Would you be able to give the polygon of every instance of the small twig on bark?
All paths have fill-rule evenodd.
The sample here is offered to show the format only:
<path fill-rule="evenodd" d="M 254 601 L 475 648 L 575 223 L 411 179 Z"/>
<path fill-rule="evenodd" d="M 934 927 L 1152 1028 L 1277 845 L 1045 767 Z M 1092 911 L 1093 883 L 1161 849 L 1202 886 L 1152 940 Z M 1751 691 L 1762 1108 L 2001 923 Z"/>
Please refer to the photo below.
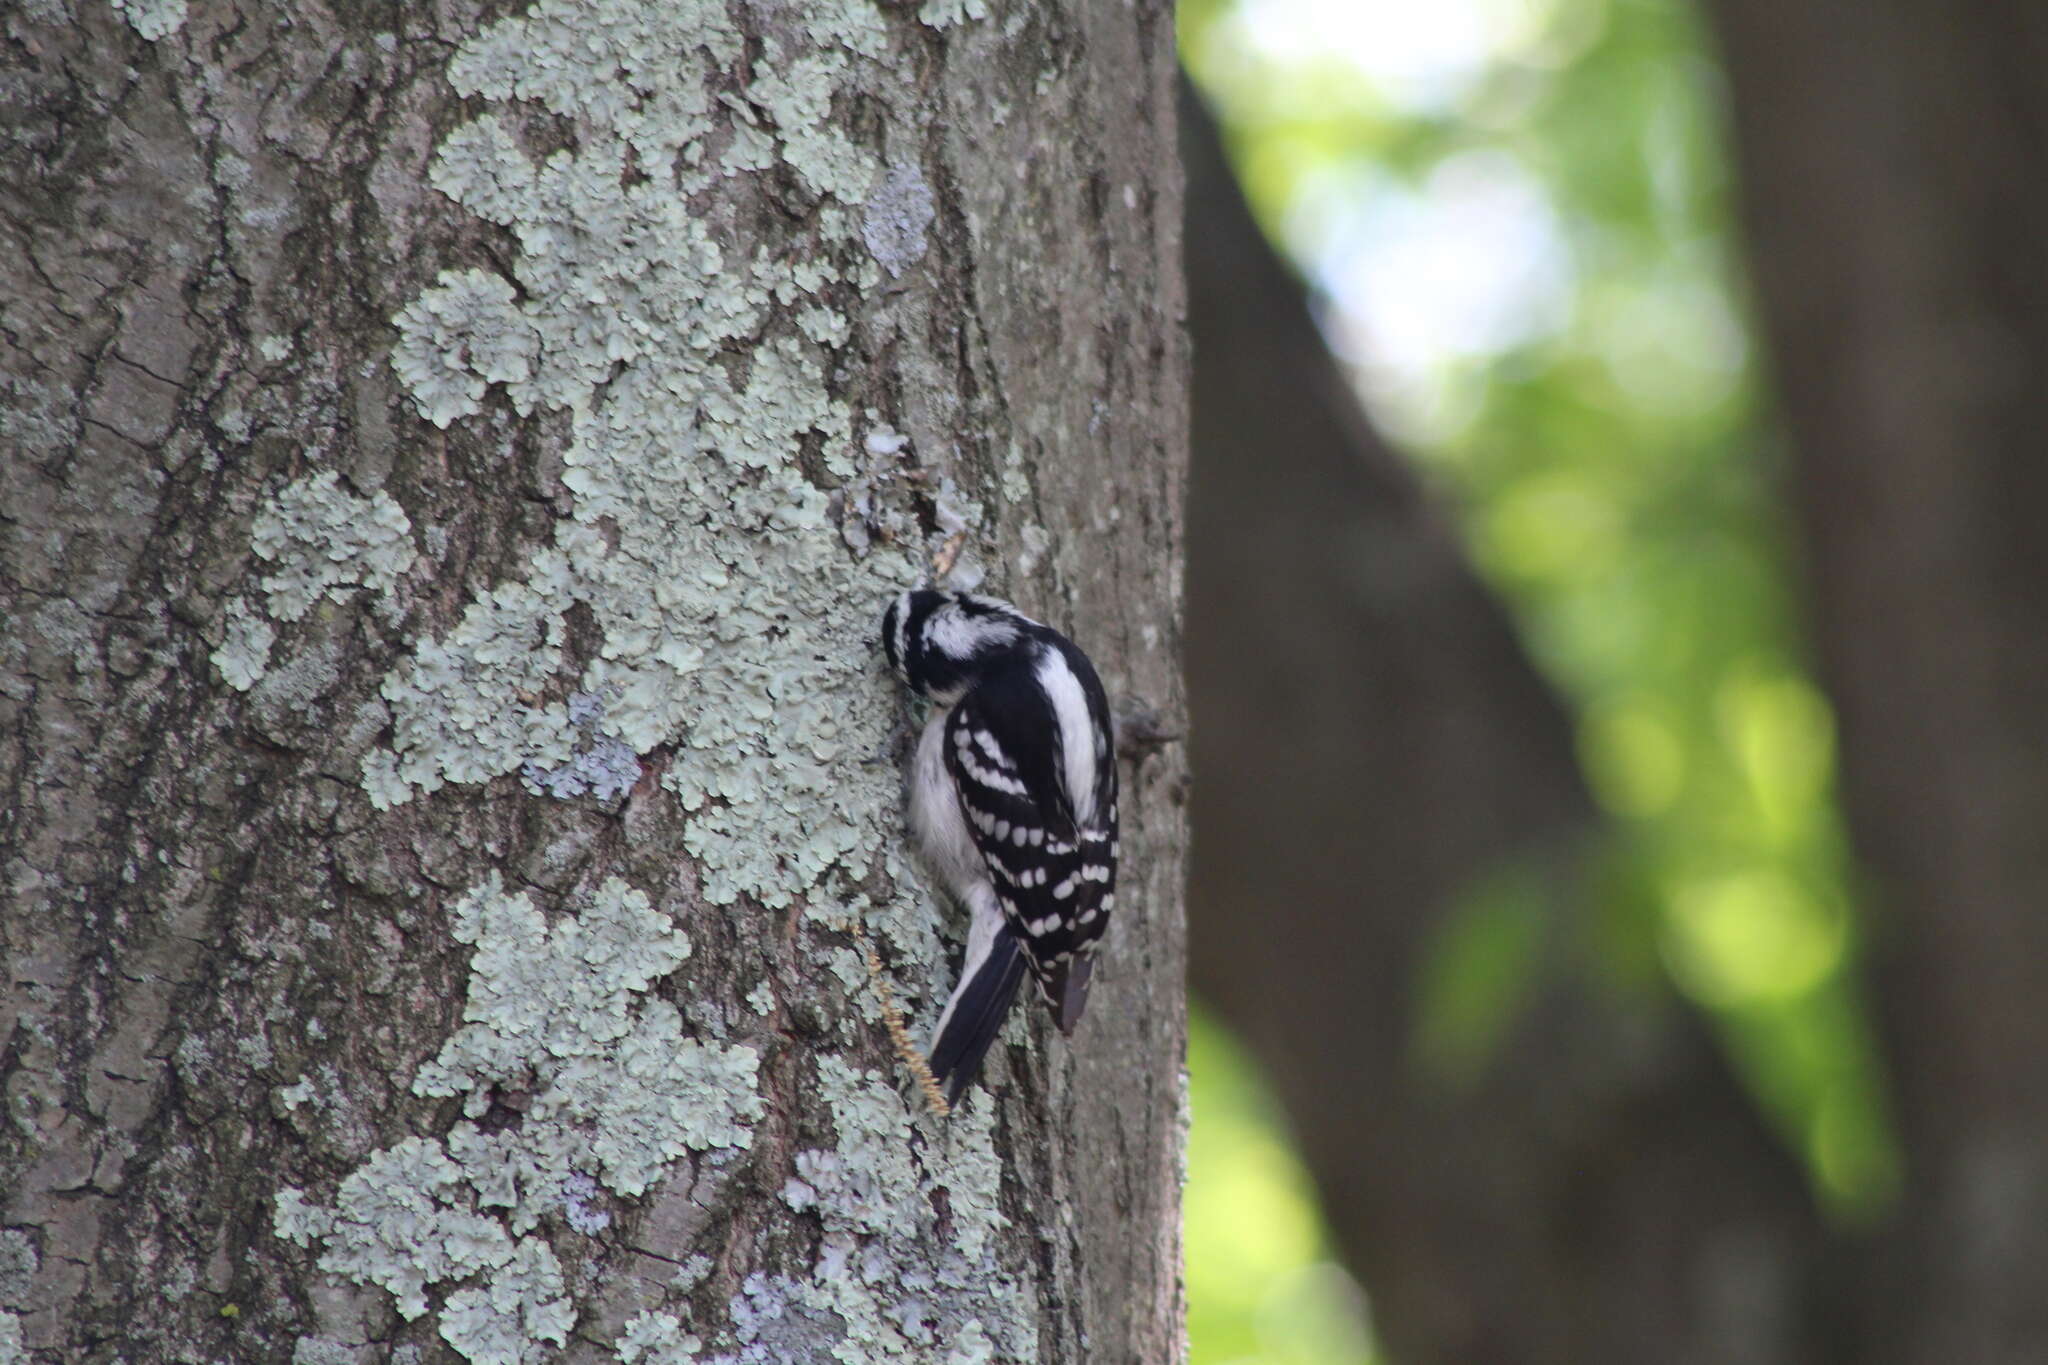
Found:
<path fill-rule="evenodd" d="M 875 986 L 883 1014 L 885 1026 L 897 1053 L 916 1080 L 932 1111 L 941 1119 L 950 1116 L 950 1106 L 924 1055 L 911 1039 L 885 974 L 878 954 L 863 925 L 856 919 L 853 928 L 863 952 L 867 970 Z"/>

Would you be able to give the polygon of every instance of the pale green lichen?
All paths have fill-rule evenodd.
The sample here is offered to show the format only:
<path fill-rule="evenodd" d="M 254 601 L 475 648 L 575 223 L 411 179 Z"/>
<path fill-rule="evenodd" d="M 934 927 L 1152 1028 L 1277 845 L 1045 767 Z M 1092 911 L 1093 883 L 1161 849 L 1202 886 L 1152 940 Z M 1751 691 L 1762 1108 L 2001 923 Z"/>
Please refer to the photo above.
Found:
<path fill-rule="evenodd" d="M 322 471 L 287 485 L 257 514 L 251 531 L 255 554 L 278 567 L 261 581 L 273 616 L 286 621 L 298 621 L 321 598 L 338 596 L 343 588 L 362 587 L 381 594 L 390 591 L 416 560 L 409 520 L 400 505 L 379 489 L 367 500 L 342 489 L 335 471 Z"/>
<path fill-rule="evenodd" d="M 695 1359 L 703 1344 L 698 1336 L 685 1330 L 683 1322 L 672 1314 L 648 1310 L 639 1314 L 629 1321 L 615 1344 L 617 1358 L 627 1365 L 686 1365 Z"/>
<path fill-rule="evenodd" d="M 995 1346 L 978 1319 L 971 1319 L 961 1328 L 946 1359 L 946 1365 L 993 1365 L 997 1358 Z"/>
<path fill-rule="evenodd" d="M 612 878 L 579 917 L 548 925 L 525 894 L 505 896 L 494 879 L 456 907 L 455 936 L 477 945 L 464 1026 L 418 1074 L 413 1089 L 421 1095 L 467 1095 L 466 1113 L 480 1117 L 495 1085 L 539 1084 L 519 1131 L 474 1136 L 475 1149 L 518 1166 L 522 1183 L 531 1183 L 534 1151 L 527 1139 L 536 1128 L 572 1128 L 583 1135 L 583 1158 L 596 1164 L 607 1186 L 622 1195 L 642 1194 L 664 1164 L 686 1150 L 746 1146 L 760 1105 L 754 1081 L 758 1058 L 752 1048 L 686 1040 L 675 1007 L 660 999 L 635 1000 L 653 981 L 675 970 L 690 953 L 689 941 L 642 894 Z M 515 1206 L 515 1226 L 535 1217 L 529 1188 L 525 1204 Z M 560 1203 L 559 1183 L 551 1182 L 549 1203 Z"/>
<path fill-rule="evenodd" d="M 793 61 L 782 60 L 771 38 L 768 57 L 756 65 L 748 100 L 768 110 L 783 137 L 782 156 L 817 193 L 833 195 L 843 203 L 857 204 L 875 178 L 875 159 L 831 120 L 831 103 L 837 78 L 849 68 L 846 54 L 829 48 Z"/>
<path fill-rule="evenodd" d="M 929 0 L 919 11 L 919 20 L 931 27 L 943 29 L 964 21 L 985 19 L 988 13 L 986 0 Z"/>
<path fill-rule="evenodd" d="M 356 1345 L 324 1337 L 301 1337 L 294 1345 L 290 1365 L 357 1365 L 359 1353 Z"/>
<path fill-rule="evenodd" d="M 333 1229 L 333 1214 L 325 1208 L 307 1203 L 302 1190 L 290 1185 L 282 1185 L 273 1199 L 273 1231 L 281 1238 L 302 1246 L 310 1246 L 315 1240 L 327 1237 Z"/>
<path fill-rule="evenodd" d="M 750 122 L 742 122 L 733 129 L 730 141 L 721 162 L 729 174 L 766 169 L 777 163 L 777 143 L 772 133 L 755 126 Z"/>
<path fill-rule="evenodd" d="M 134 30 L 147 41 L 156 42 L 176 31 L 185 23 L 188 16 L 187 0 L 112 0 L 113 7 L 120 12 Z"/>
<path fill-rule="evenodd" d="M 221 645 L 211 653 L 211 661 L 227 683 L 239 691 L 247 691 L 265 674 L 276 633 L 268 621 L 251 607 L 245 598 L 236 598 L 228 605 L 226 627 Z"/>
<path fill-rule="evenodd" d="M 402 338 L 392 351 L 393 366 L 412 394 L 421 415 L 442 428 L 481 411 L 481 401 L 490 383 L 521 385 L 530 377 L 539 340 L 515 302 L 514 288 L 499 276 L 475 269 L 442 272 L 437 286 L 406 307 L 396 320 Z"/>
<path fill-rule="evenodd" d="M 421 640 L 411 661 L 385 679 L 381 693 L 392 706 L 396 736 L 393 749 L 372 751 L 365 763 L 365 784 L 373 804 L 381 808 L 409 798 L 414 790 L 435 791 L 446 781 L 480 782 L 527 762 L 553 768 L 570 760 L 578 730 L 565 705 L 545 705 L 523 699 L 542 690 L 561 666 L 573 555 L 602 552 L 601 538 L 590 528 L 572 525 L 558 537 L 558 544 L 535 555 L 525 582 L 506 583 L 480 594 L 446 638 Z"/>
<path fill-rule="evenodd" d="M 23 1230 L 0 1228 L 0 1302 L 17 1303 L 25 1301 L 40 1264 L 40 1255 L 33 1240 Z M 23 1027 L 34 1027 L 33 1016 L 23 1015 Z"/>
<path fill-rule="evenodd" d="M 686 1293 L 694 1289 L 708 1277 L 714 1267 L 708 1256 L 698 1254 L 687 1257 L 671 1279 L 669 1284 L 680 1292 Z"/>
<path fill-rule="evenodd" d="M 442 141 L 431 183 L 517 242 L 500 272 L 450 270 L 399 316 L 394 366 L 423 417 L 445 426 L 481 410 L 497 387 L 514 410 L 566 414 L 563 482 L 574 501 L 552 538 L 383 680 L 394 737 L 364 761 L 364 788 L 380 808 L 456 783 L 524 772 L 543 790 L 601 738 L 639 754 L 668 749 L 662 784 L 688 813 L 684 834 L 705 900 L 783 906 L 809 895 L 810 921 L 844 929 L 849 907 L 818 891 L 829 869 L 918 884 L 893 851 L 902 834 L 895 776 L 865 761 L 885 748 L 899 709 L 871 647 L 879 603 L 915 579 L 937 541 L 923 544 L 904 480 L 876 471 L 825 375 L 853 331 L 841 296 L 881 281 L 860 229 L 880 162 L 845 132 L 847 109 L 889 48 L 886 24 L 869 0 L 844 0 L 779 20 L 753 64 L 722 0 L 539 0 L 458 47 L 449 75 L 459 93 L 495 105 Z M 458 1284 L 441 1328 L 468 1351 L 525 1352 L 553 1339 L 560 1272 L 536 1222 L 550 1208 L 605 1215 L 576 1182 L 596 1176 L 613 1197 L 641 1193 L 685 1147 L 711 1148 L 705 1167 L 746 1142 L 759 1105 L 752 1050 L 684 1038 L 675 1009 L 641 994 L 688 949 L 644 900 L 614 885 L 577 919 L 554 922 L 492 882 L 463 902 L 457 928 L 477 949 L 465 1027 L 417 1077 L 420 1094 L 462 1095 L 473 1118 L 501 1087 L 532 1093 L 521 1123 L 488 1133 L 464 1121 L 427 1153 L 399 1147 L 373 1158 L 405 1197 L 386 1212 L 350 1177 L 331 1209 L 279 1195 L 279 1233 L 327 1242 L 326 1263 L 414 1302 L 426 1284 Z M 733 1361 L 921 1359 L 994 1340 L 1007 1361 L 1036 1357 L 1029 1293 L 996 1261 L 999 1179 L 986 1106 L 974 1106 L 917 1154 L 904 1100 L 884 1078 L 825 1057 L 820 1074 L 841 1142 L 801 1157 L 799 1176 L 827 1238 L 807 1273 L 749 1276 L 731 1303 Z M 796 227 L 746 254 L 694 207 L 779 161 L 813 194 Z M 903 891 L 853 909 L 903 962 L 938 963 L 931 913 Z M 616 1345 L 622 1359 L 680 1360 L 701 1349 L 682 1318 L 659 1310 L 634 1317 Z M 862 518 L 908 529 L 847 552 L 845 489 L 835 503 L 802 472 L 806 451 L 840 484 L 861 479 Z M 571 145 L 538 157 L 520 142 L 529 108 L 571 121 Z M 567 615 L 580 606 L 596 624 L 596 657 L 569 661 Z M 860 959 L 843 949 L 847 993 L 871 1016 L 873 991 Z M 604 698 L 601 718 L 574 713 L 561 696 Z M 826 1357 L 783 1348 L 827 1339 Z M 965 530 L 977 507 L 948 513 Z"/>
<path fill-rule="evenodd" d="M 832 933 L 854 936 L 863 925 L 871 932 L 878 931 L 900 945 L 918 945 L 918 956 L 931 961 L 939 952 L 939 943 L 931 928 L 933 916 L 906 894 L 880 903 L 858 892 L 846 898 L 814 897 L 805 910 L 805 922 Z M 816 965 L 839 981 L 859 1017 L 868 1024 L 881 1024 L 883 1016 L 864 953 L 849 945 L 828 944 L 813 951 Z M 883 847 L 879 868 L 894 886 L 909 888 L 918 884 L 919 875 L 897 849 L 898 839 Z M 900 992 L 914 1002 L 918 994 L 914 989 Z"/>
<path fill-rule="evenodd" d="M 1023 504 L 1029 499 L 1031 491 L 1023 448 L 1018 444 L 1013 442 L 1006 451 L 1001 475 L 1002 488 L 1005 499 L 1014 504 Z"/>
<path fill-rule="evenodd" d="M 957 1110 L 940 1143 L 913 1141 L 912 1113 L 899 1091 L 876 1074 L 826 1056 L 819 1063 L 819 1086 L 838 1134 L 834 1148 L 799 1151 L 784 1201 L 819 1218 L 823 1230 L 818 1257 L 808 1278 L 753 1276 L 730 1304 L 736 1351 L 716 1358 L 723 1365 L 772 1365 L 792 1357 L 868 1365 L 878 1361 L 930 1361 L 940 1351 L 1025 1365 L 1037 1359 L 1038 1334 L 1030 1295 L 997 1259 L 997 1234 L 1007 1222 L 999 1207 L 1001 1164 L 990 1143 L 992 1116 L 987 1104 Z M 813 1333 L 823 1329 L 831 1345 L 798 1357 L 786 1353 L 796 1339 L 783 1335 L 790 1320 Z"/>
<path fill-rule="evenodd" d="M 563 1345 L 576 1317 L 566 1292 L 560 1267 L 548 1245 L 530 1237 L 517 1243 L 508 1262 L 491 1275 L 488 1287 L 468 1287 L 451 1294 L 441 1314 L 440 1335 L 469 1361 L 510 1363 L 546 1358 L 534 1348 L 540 1341 Z"/>
<path fill-rule="evenodd" d="M 1021 547 L 1017 559 L 1018 573 L 1027 575 L 1033 572 L 1051 546 L 1051 536 L 1043 526 L 1033 522 L 1024 526 L 1020 534 Z"/>
<path fill-rule="evenodd" d="M 545 1212 L 573 1207 L 590 1227 L 609 1221 L 590 1205 L 598 1181 L 618 1196 L 642 1194 L 667 1162 L 685 1152 L 745 1148 L 761 1108 L 754 1049 L 686 1039 L 674 1006 L 645 994 L 688 957 L 689 942 L 643 895 L 614 878 L 575 916 L 548 922 L 525 894 L 508 895 L 494 875 L 455 906 L 454 936 L 475 946 L 463 1026 L 417 1074 L 412 1088 L 421 1095 L 465 1097 L 465 1114 L 480 1118 L 499 1088 L 530 1093 L 521 1123 L 492 1133 L 459 1121 L 445 1142 L 415 1136 L 377 1153 L 341 1183 L 331 1207 L 309 1203 L 301 1190 L 286 1186 L 276 1195 L 272 1225 L 279 1236 L 302 1245 L 324 1244 L 321 1269 L 388 1290 L 407 1319 L 427 1312 L 427 1286 L 471 1280 L 448 1295 L 438 1326 L 442 1337 L 473 1362 L 532 1360 L 537 1342 L 562 1343 L 575 1318 L 554 1250 L 534 1231 Z"/>
<path fill-rule="evenodd" d="M 0 1365 L 16 1365 L 27 1360 L 21 1334 L 19 1318 L 14 1312 L 0 1310 Z"/>
<path fill-rule="evenodd" d="M 464 95 L 534 101 L 580 122 L 577 146 L 536 161 L 491 111 L 446 138 L 431 173 L 437 187 L 518 237 L 511 282 L 476 271 L 451 273 L 400 318 L 399 372 L 430 419 L 466 410 L 495 382 L 517 408 L 560 407 L 572 416 L 564 482 L 575 496 L 574 515 L 515 579 L 483 593 L 445 637 L 427 640 L 384 682 L 395 738 L 364 760 L 364 788 L 381 808 L 452 782 L 561 770 L 580 742 L 563 703 L 535 701 L 561 671 L 565 613 L 579 603 L 593 611 L 603 642 L 573 690 L 607 697 L 601 732 L 637 753 L 680 745 L 662 780 L 693 814 L 686 836 L 709 900 L 788 904 L 835 864 L 892 834 L 893 791 L 856 765 L 885 740 L 890 708 L 870 662 L 873 607 L 916 573 L 902 548 L 849 564 L 834 533 L 825 494 L 805 480 L 795 458 L 808 440 L 838 476 L 856 471 L 850 413 L 825 388 L 826 353 L 845 339 L 844 318 L 816 295 L 844 279 L 871 284 L 878 273 L 860 248 L 851 213 L 878 175 L 872 156 L 846 138 L 832 110 L 862 61 L 886 51 L 886 28 L 869 3 L 824 7 L 799 51 L 771 43 L 738 104 L 768 112 L 762 130 L 830 206 L 816 212 L 810 252 L 766 251 L 736 262 L 688 206 L 718 172 L 684 173 L 681 184 L 629 174 L 629 166 L 681 165 L 731 112 L 708 93 L 744 52 L 723 4 L 545 0 L 462 45 L 449 71 Z M 736 345 L 753 351 L 738 374 L 722 355 Z"/>

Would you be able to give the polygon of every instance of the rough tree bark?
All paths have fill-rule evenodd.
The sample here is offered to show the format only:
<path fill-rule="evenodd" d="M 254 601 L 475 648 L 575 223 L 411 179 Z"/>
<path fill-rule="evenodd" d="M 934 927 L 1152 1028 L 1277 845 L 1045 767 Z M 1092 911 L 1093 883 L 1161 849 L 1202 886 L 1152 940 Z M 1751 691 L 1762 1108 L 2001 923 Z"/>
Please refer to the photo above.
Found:
<path fill-rule="evenodd" d="M 1373 432 L 1310 318 L 1302 290 L 1248 215 L 1204 111 L 1185 105 L 1190 321 L 1195 343 L 1188 670 L 1195 764 L 1191 979 L 1251 1042 L 1282 1096 L 1342 1248 L 1372 1297 L 1375 1329 L 1402 1365 L 1436 1362 L 1798 1362 L 1807 1359 L 1803 1307 L 1819 1236 L 1796 1163 L 1765 1130 L 1698 1016 L 1663 990 L 1616 990 L 1596 963 L 1582 858 L 1599 825 L 1575 770 L 1567 714 L 1535 673 L 1414 474 Z M 1477 1075 L 1453 1085 L 1418 1062 L 1416 991 L 1434 942 L 1483 878 L 1517 862 L 1548 902 L 1532 990 Z"/>
<path fill-rule="evenodd" d="M 1793 485 L 1804 519 L 1816 639 L 1838 713 L 1847 816 L 1870 877 L 1873 987 L 1907 1165 L 1900 1207 L 1837 1278 L 1832 1360 L 2012 1363 L 2048 1358 L 2048 786 L 2048 460 L 2048 273 L 2041 264 L 2048 235 L 2048 13 L 1987 0 L 1803 0 L 1799 3 L 1714 2 L 1729 74 L 1753 270 L 1796 453 Z"/>
<path fill-rule="evenodd" d="M 585 1359 L 1064 1361 L 1177 1359 L 1182 763 L 1171 747 L 1126 769 L 1127 879 L 1089 1016 L 1069 1047 L 1031 1010 L 951 1123 L 924 1115 L 889 1047 L 854 927 L 864 921 L 916 1031 L 930 1024 L 959 928 L 904 860 L 895 771 L 905 714 L 872 646 L 881 601 L 941 560 L 1072 629 L 1118 693 L 1176 717 L 1183 380 L 1170 14 L 1164 5 L 728 5 L 717 0 L 246 6 L 167 0 L 29 0 L 0 19 L 0 866 L 5 868 L 5 1124 L 0 1126 L 0 1361 Z"/>

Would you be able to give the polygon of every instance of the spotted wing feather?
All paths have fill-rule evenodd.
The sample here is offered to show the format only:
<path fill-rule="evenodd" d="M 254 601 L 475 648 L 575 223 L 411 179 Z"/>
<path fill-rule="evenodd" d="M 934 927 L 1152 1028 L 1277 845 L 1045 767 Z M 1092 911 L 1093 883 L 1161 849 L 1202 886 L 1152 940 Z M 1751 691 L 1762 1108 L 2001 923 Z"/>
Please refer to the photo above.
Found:
<path fill-rule="evenodd" d="M 1055 717 L 1032 715 L 1033 706 L 1044 709 L 1038 693 L 1021 686 L 1004 693 L 999 683 L 974 690 L 954 708 L 947 725 L 945 755 L 971 836 L 987 865 L 1004 917 L 1026 950 L 1024 957 L 1064 1032 L 1073 1028 L 1085 1004 L 1093 949 L 1104 931 L 1114 900 L 1116 861 L 1116 795 L 1114 761 L 1099 762 L 1089 821 L 1076 822 L 1074 804 L 1065 790 L 1060 753 L 1045 737 L 1058 734 Z M 1091 671 L 1091 705 L 1103 705 Z"/>

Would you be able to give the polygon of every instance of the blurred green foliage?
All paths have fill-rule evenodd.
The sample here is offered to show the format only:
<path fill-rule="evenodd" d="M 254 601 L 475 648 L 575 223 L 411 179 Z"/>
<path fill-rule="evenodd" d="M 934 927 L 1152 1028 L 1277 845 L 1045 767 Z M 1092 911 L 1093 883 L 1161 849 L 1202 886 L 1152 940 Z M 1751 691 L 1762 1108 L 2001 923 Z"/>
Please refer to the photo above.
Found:
<path fill-rule="evenodd" d="M 1591 948 L 1617 990 L 1677 988 L 1710 1012 L 1766 1115 L 1806 1159 L 1817 1195 L 1839 1217 L 1867 1216 L 1883 1207 L 1898 1175 L 1857 987 L 1853 874 L 1835 802 L 1830 708 L 1810 678 L 1779 482 L 1783 452 L 1761 390 L 1731 233 L 1723 90 L 1697 15 L 1681 0 L 1184 0 L 1182 55 L 1222 122 L 1254 210 L 1318 293 L 1326 334 L 1354 366 L 1376 417 L 1457 507 L 1475 563 L 1513 608 L 1529 649 L 1576 709 L 1579 749 L 1587 781 L 1617 828 L 1595 881 Z M 1512 875 L 1479 886 L 1452 923 L 1423 981 L 1418 1053 L 1456 1076 L 1483 1066 L 1487 1044 L 1512 1015 L 1541 935 L 1541 892 L 1519 891 Z M 1189 1270 L 1198 1362 L 1246 1357 L 1244 1325 L 1228 1328 L 1204 1300 L 1230 1229 L 1196 1221 L 1195 1210 L 1253 1194 L 1216 1193 L 1211 1181 L 1241 1179 L 1230 1143 L 1265 1144 L 1269 1131 L 1233 1117 L 1229 1133 L 1204 1133 L 1205 1104 L 1229 1116 L 1201 1068 L 1222 1052 L 1213 1043 L 1194 1053 L 1197 1124 L 1190 1179 Z"/>
<path fill-rule="evenodd" d="M 1223 1029 L 1198 1008 L 1191 1019 L 1189 1058 L 1193 1120 L 1188 1147 L 1189 1180 L 1184 1199 L 1189 1329 L 1194 1361 L 1208 1365 L 1370 1365 L 1375 1359 L 1366 1328 L 1363 1298 L 1349 1274 L 1334 1261 L 1312 1187 L 1271 1097 L 1259 1083 L 1257 1070 Z"/>

